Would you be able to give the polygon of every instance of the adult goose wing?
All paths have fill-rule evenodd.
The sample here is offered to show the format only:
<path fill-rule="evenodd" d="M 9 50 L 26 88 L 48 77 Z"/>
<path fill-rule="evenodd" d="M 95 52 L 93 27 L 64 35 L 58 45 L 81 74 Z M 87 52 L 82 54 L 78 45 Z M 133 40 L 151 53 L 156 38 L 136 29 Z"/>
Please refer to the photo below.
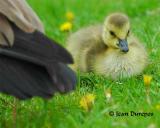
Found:
<path fill-rule="evenodd" d="M 44 35 L 40 32 L 36 31 L 36 32 L 30 34 L 24 32 L 19 29 L 13 24 L 12 24 L 15 36 L 14 46 L 10 47 L 4 47 L 0 48 L 0 92 L 1 92 L 13 95 L 20 99 L 25 99 L 30 98 L 34 96 L 39 96 L 44 98 L 48 98 L 54 95 L 55 92 L 59 92 L 64 93 L 72 90 L 75 88 L 76 80 L 76 76 L 74 72 L 65 64 L 69 63 L 73 63 L 71 55 L 62 47 L 53 41 L 49 39 Z"/>

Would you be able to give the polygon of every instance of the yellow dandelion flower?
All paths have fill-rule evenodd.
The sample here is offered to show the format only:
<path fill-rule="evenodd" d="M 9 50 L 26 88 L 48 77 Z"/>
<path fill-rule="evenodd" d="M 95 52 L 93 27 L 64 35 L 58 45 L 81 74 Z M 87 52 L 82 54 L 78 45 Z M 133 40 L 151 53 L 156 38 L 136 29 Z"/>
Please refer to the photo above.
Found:
<path fill-rule="evenodd" d="M 74 20 L 74 16 L 73 12 L 69 11 L 68 11 L 65 16 L 67 17 L 65 18 L 69 21 L 73 21 Z"/>
<path fill-rule="evenodd" d="M 72 28 L 72 23 L 68 22 L 63 23 L 60 27 L 60 30 L 64 32 L 65 31 L 70 31 Z"/>
<path fill-rule="evenodd" d="M 84 98 L 81 98 L 80 103 L 80 107 L 81 107 L 87 111 L 88 111 L 88 104 L 86 98 L 82 97 Z"/>
<path fill-rule="evenodd" d="M 93 94 L 90 94 L 86 95 L 86 96 L 89 102 L 94 102 L 95 98 L 95 95 Z"/>
<path fill-rule="evenodd" d="M 83 96 L 80 101 L 80 107 L 87 111 L 91 110 L 92 107 L 94 103 L 95 97 L 95 95 L 93 94 L 88 94 L 84 96 Z"/>
<path fill-rule="evenodd" d="M 152 76 L 148 75 L 143 75 L 144 83 L 147 87 L 148 86 L 151 84 Z"/>

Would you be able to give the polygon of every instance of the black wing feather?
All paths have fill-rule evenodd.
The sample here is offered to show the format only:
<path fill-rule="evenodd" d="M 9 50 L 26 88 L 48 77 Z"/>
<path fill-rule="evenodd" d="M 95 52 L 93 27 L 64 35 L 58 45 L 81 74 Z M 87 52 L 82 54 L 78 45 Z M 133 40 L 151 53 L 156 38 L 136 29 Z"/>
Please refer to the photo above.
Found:
<path fill-rule="evenodd" d="M 19 60 L 5 56 L 1 55 L 0 58 L 0 91 L 2 92 L 16 96 L 17 98 L 24 99 L 29 98 L 35 96 L 40 96 L 46 98 L 51 96 L 58 90 L 52 80 L 49 76 L 45 68 L 41 66 L 38 66 L 34 64 L 27 62 Z"/>
<path fill-rule="evenodd" d="M 18 58 L 22 59 L 26 61 L 34 62 L 40 64 L 45 64 L 57 62 L 68 63 L 73 63 L 73 61 L 72 57 L 66 49 L 65 49 L 54 41 L 50 39 L 40 32 L 36 31 L 33 33 L 26 33 L 21 30 L 12 23 L 12 27 L 14 31 L 15 37 L 15 39 L 13 47 L 9 47 L 1 48 L 0 50 L 0 54 L 11 56 L 15 57 L 13 58 Z"/>
<path fill-rule="evenodd" d="M 49 98 L 53 96 L 55 92 L 59 92 L 64 93 L 72 90 L 75 88 L 76 80 L 76 76 L 74 72 L 68 67 L 67 67 L 66 63 L 72 63 L 73 61 L 71 56 L 64 48 L 47 38 L 46 36 L 39 32 L 35 32 L 31 34 L 25 33 L 19 29 L 13 24 L 12 25 L 15 33 L 15 37 L 14 46 L 11 48 L 6 47 L 0 48 L 0 92 L 1 92 L 15 96 L 20 99 L 25 99 L 30 98 L 34 96 L 39 96 L 45 98 Z"/>

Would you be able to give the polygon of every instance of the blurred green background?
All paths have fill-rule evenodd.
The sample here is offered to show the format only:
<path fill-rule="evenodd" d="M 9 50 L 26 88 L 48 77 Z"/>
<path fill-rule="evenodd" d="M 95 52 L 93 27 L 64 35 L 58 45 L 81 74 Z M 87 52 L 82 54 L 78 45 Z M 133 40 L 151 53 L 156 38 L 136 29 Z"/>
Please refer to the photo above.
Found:
<path fill-rule="evenodd" d="M 102 23 L 107 15 L 113 12 L 123 12 L 129 16 L 132 26 L 132 32 L 143 42 L 147 49 L 149 57 L 149 65 L 141 75 L 120 81 L 114 81 L 91 73 L 89 74 L 78 74 L 79 80 L 76 91 L 69 94 L 63 95 L 58 94 L 49 101 L 45 101 L 39 98 L 33 98 L 32 100 L 22 101 L 17 104 L 17 117 L 16 124 L 14 124 L 12 111 L 13 109 L 13 102 L 14 98 L 6 95 L 0 95 L 6 100 L 0 100 L 0 128 L 10 128 L 14 127 L 21 128 L 133 128 L 137 127 L 144 128 L 160 128 L 160 49 L 160 0 L 28 0 L 29 3 L 38 15 L 44 24 L 47 35 L 58 42 L 65 47 L 65 42 L 69 34 L 69 33 L 60 31 L 60 26 L 66 21 L 65 14 L 69 11 L 73 12 L 75 16 L 72 32 L 89 25 L 100 24 Z M 127 112 L 131 111 L 140 112 L 152 112 L 155 114 L 150 117 L 112 117 L 108 115 L 108 111 L 114 111 Z M 79 102 L 82 96 L 88 93 L 91 93 L 95 95 L 96 99 L 92 109 L 90 112 L 86 112 L 79 107 Z M 146 94 L 145 87 L 143 83 L 143 74 L 152 75 L 153 79 L 150 88 L 150 94 L 151 104 L 148 104 L 146 100 Z M 105 95 L 105 90 L 109 88 L 112 90 L 112 102 L 107 102 Z"/>

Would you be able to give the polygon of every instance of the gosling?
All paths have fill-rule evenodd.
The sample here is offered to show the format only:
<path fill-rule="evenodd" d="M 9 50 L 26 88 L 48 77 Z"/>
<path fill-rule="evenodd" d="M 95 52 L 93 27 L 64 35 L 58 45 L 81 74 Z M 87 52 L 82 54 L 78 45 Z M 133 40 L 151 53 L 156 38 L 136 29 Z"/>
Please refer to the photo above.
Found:
<path fill-rule="evenodd" d="M 68 38 L 67 43 L 67 49 L 69 50 L 73 57 L 75 62 L 71 67 L 75 70 L 79 70 L 81 72 L 94 72 L 98 74 L 104 75 L 113 79 L 115 79 L 129 77 L 140 74 L 143 70 L 147 64 L 147 54 L 145 49 L 142 43 L 131 33 L 130 26 L 129 18 L 124 14 L 122 13 L 112 13 L 111 15 L 107 16 L 107 17 L 104 22 L 104 25 L 91 26 L 80 30 L 79 31 L 74 33 Z"/>

